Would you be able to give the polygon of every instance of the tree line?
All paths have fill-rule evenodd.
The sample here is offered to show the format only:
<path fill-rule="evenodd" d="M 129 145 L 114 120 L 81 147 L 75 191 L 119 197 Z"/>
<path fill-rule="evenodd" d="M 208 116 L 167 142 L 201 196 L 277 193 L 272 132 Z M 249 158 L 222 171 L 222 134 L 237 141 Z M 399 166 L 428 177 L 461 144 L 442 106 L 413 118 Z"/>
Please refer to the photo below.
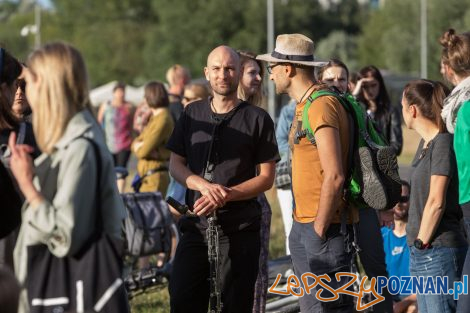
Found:
<path fill-rule="evenodd" d="M 165 70 L 175 62 L 190 68 L 193 77 L 200 77 L 209 51 L 217 45 L 226 44 L 236 48 L 261 53 L 266 53 L 266 0 L 105 0 L 101 1 L 89 0 L 74 1 L 66 0 L 51 0 L 52 7 L 41 12 L 41 42 L 63 40 L 71 43 L 81 50 L 87 62 L 92 85 L 97 86 L 112 80 L 119 80 L 138 85 L 152 79 L 164 80 Z M 394 73 L 418 76 L 420 69 L 420 0 L 385 0 L 379 8 L 353 0 L 331 1 L 328 7 L 321 6 L 318 0 L 274 0 L 275 34 L 299 32 L 315 40 L 318 58 L 339 57 L 354 70 L 371 63 Z M 440 79 L 439 64 L 440 48 L 437 38 L 451 26 L 459 32 L 470 30 L 470 0 L 427 0 L 428 32 L 428 71 L 430 78 Z M 23 26 L 34 23 L 34 8 L 31 1 L 5 0 L 0 3 L 0 43 L 23 61 L 34 46 L 34 36 L 21 37 L 20 32 Z"/>

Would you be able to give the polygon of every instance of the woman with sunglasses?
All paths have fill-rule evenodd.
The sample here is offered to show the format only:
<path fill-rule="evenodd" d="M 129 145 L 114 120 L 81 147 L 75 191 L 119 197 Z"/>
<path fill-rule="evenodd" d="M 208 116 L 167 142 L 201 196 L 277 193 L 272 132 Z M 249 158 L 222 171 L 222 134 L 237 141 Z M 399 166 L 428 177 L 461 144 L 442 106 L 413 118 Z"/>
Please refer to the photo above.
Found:
<path fill-rule="evenodd" d="M 23 67 L 15 58 L 2 48 L 0 48 L 0 112 L 0 151 L 3 161 L 8 163 L 10 152 L 8 148 L 8 140 L 9 136 L 12 131 L 18 134 L 18 143 L 26 144 L 32 147 L 31 154 L 35 159 L 40 153 L 36 143 L 31 123 L 22 119 L 23 115 L 20 116 L 16 114 L 15 109 L 23 106 L 26 101 L 25 88 L 26 84 L 22 76 Z"/>
<path fill-rule="evenodd" d="M 398 108 L 391 105 L 390 99 L 382 76 L 378 68 L 372 65 L 370 65 L 363 68 L 359 71 L 359 79 L 356 84 L 353 94 L 359 101 L 365 105 L 365 108 L 376 124 L 377 128 L 382 134 L 389 144 L 396 152 L 397 156 L 401 153 L 403 142 L 400 113 Z"/>
<path fill-rule="evenodd" d="M 24 121 L 31 122 L 31 116 L 32 112 L 29 104 L 27 100 L 25 91 L 26 85 L 24 78 L 23 73 L 16 79 L 15 83 L 16 89 L 14 99 L 11 107 L 14 114 L 20 121 Z M 25 66 L 26 65 L 22 64 L 24 70 Z"/>
<path fill-rule="evenodd" d="M 183 97 L 181 102 L 182 102 L 184 108 L 190 103 L 194 101 L 208 98 L 210 96 L 210 92 L 206 84 L 198 83 L 193 83 L 186 85 L 184 88 L 184 92 Z"/>
<path fill-rule="evenodd" d="M 467 249 L 467 242 L 461 225 L 462 211 L 458 202 L 458 180 L 456 160 L 453 147 L 453 136 L 448 133 L 441 115 L 444 100 L 450 91 L 442 83 L 428 80 L 416 80 L 407 84 L 403 93 L 402 104 L 402 113 L 406 125 L 409 129 L 413 129 L 422 137 L 412 164 L 409 218 L 407 228 L 407 242 L 410 247 L 410 272 L 412 276 L 433 279 L 436 286 L 436 276 L 448 277 L 450 287 L 455 281 L 459 281 Z M 456 312 L 456 302 L 451 294 L 427 295 L 418 294 L 418 307 L 420 313 L 435 312 Z"/>
<path fill-rule="evenodd" d="M 0 162 L 0 200 L 2 204 L 2 211 L 0 215 L 0 255 L 0 267 L 6 267 L 13 270 L 13 252 L 14 242 L 16 237 L 12 230 L 18 227 L 20 220 L 20 209 L 22 200 L 19 193 L 15 191 L 15 187 L 5 167 L 9 167 L 9 162 L 10 152 L 7 145 L 10 133 L 18 129 L 18 121 L 13 114 L 11 110 L 11 103 L 14 97 L 15 81 L 21 73 L 21 66 L 17 60 L 4 49 L 0 47 L 0 150 L 0 158 L 2 162 Z"/>

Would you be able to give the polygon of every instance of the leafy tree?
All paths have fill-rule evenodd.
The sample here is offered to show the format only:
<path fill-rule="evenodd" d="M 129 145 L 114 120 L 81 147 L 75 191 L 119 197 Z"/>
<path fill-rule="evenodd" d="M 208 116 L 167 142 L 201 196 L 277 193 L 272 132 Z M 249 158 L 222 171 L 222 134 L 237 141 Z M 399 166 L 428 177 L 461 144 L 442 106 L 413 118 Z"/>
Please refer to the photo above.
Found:
<path fill-rule="evenodd" d="M 316 54 L 318 58 L 325 61 L 330 59 L 335 58 L 339 59 L 345 63 L 351 71 L 356 70 L 358 66 L 357 65 L 357 50 L 356 37 L 348 34 L 344 31 L 333 31 L 326 38 L 319 42 L 318 47 L 316 50 Z"/>
<path fill-rule="evenodd" d="M 62 39 L 70 42 L 82 51 L 87 63 L 93 85 L 97 85 L 113 80 L 119 80 L 127 82 L 132 82 L 140 76 L 145 68 L 142 52 L 146 30 L 149 22 L 155 18 L 147 0 L 116 0 L 98 1 L 86 0 L 80 1 L 54 0 L 55 12 L 55 25 L 60 31 L 49 39 Z"/>
<path fill-rule="evenodd" d="M 250 50 L 256 53 L 266 53 L 266 1 L 239 0 L 235 1 L 223 0 L 183 0 L 175 1 L 153 0 L 105 0 L 101 1 L 89 0 L 74 1 L 66 0 L 51 0 L 54 9 L 42 12 L 41 42 L 60 40 L 69 42 L 81 50 L 86 60 L 93 87 L 115 79 L 136 84 L 141 84 L 150 79 L 164 80 L 165 71 L 173 64 L 179 63 L 190 68 L 194 77 L 200 77 L 209 51 L 220 44 L 226 44 L 238 49 Z M 275 26 L 275 34 L 286 33 L 304 33 L 318 43 L 329 35 L 332 30 L 343 30 L 348 37 L 357 33 L 366 10 L 355 1 L 345 1 L 340 5 L 334 4 L 327 10 L 321 7 L 317 0 L 274 0 Z M 22 0 L 21 5 L 18 0 L 0 2 L 0 8 L 9 7 L 8 14 L 0 14 L 4 19 L 4 24 L 0 31 L 0 42 L 6 43 L 17 57 L 24 59 L 35 43 L 32 36 L 20 37 L 19 32 L 24 25 L 33 23 L 34 17 L 30 0 Z M 351 55 L 349 45 L 345 48 Z"/>
<path fill-rule="evenodd" d="M 358 40 L 358 58 L 361 65 L 373 64 L 381 68 L 385 68 L 397 73 L 419 75 L 420 69 L 420 1 L 398 0 L 386 1 L 384 6 L 371 14 L 370 18 L 363 25 L 362 32 Z M 427 0 L 428 32 L 427 36 L 428 44 L 428 69 L 429 77 L 433 79 L 440 79 L 439 66 L 441 48 L 438 40 L 444 31 L 451 27 L 460 32 L 468 30 L 470 19 L 470 0 L 448 0 L 444 3 L 439 0 Z"/>
<path fill-rule="evenodd" d="M 265 20 L 263 2 L 243 0 L 235 1 L 201 0 L 183 0 L 176 2 L 171 2 L 159 0 L 154 0 L 152 4 L 160 23 L 152 25 L 147 33 L 145 49 L 146 75 L 162 79 L 168 67 L 176 63 L 188 66 L 195 77 L 201 76 L 208 52 L 218 45 L 225 44 L 238 48 L 251 50 L 258 52 L 264 40 Z"/>

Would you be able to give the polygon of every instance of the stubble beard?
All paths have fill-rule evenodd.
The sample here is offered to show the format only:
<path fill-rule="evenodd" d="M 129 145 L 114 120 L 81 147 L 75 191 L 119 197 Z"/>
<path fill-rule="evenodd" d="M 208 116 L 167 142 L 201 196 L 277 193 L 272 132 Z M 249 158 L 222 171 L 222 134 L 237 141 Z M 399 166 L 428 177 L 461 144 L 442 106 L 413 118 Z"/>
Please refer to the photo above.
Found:
<path fill-rule="evenodd" d="M 221 88 L 217 86 L 212 86 L 211 84 L 211 87 L 214 93 L 215 93 L 222 96 L 228 96 L 232 95 L 237 92 L 238 85 L 236 84 L 232 84 L 227 88 Z"/>

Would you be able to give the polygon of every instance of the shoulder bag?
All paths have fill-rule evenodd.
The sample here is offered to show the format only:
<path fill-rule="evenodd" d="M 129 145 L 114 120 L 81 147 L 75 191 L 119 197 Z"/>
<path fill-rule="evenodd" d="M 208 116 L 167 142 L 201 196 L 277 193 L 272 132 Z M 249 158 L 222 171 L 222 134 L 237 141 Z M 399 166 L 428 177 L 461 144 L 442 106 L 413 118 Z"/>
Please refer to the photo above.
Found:
<path fill-rule="evenodd" d="M 96 210 L 97 214 L 95 231 L 91 238 L 77 254 L 59 258 L 53 255 L 45 244 L 34 245 L 28 247 L 28 275 L 26 284 L 30 309 L 30 313 L 83 312 L 99 312 L 126 313 L 130 312 L 125 288 L 122 277 L 123 263 L 122 259 L 123 251 L 123 241 L 106 234 L 103 230 L 101 203 L 99 199 L 101 179 L 101 158 L 97 144 L 90 139 L 84 138 L 92 145 L 97 161 Z"/>

